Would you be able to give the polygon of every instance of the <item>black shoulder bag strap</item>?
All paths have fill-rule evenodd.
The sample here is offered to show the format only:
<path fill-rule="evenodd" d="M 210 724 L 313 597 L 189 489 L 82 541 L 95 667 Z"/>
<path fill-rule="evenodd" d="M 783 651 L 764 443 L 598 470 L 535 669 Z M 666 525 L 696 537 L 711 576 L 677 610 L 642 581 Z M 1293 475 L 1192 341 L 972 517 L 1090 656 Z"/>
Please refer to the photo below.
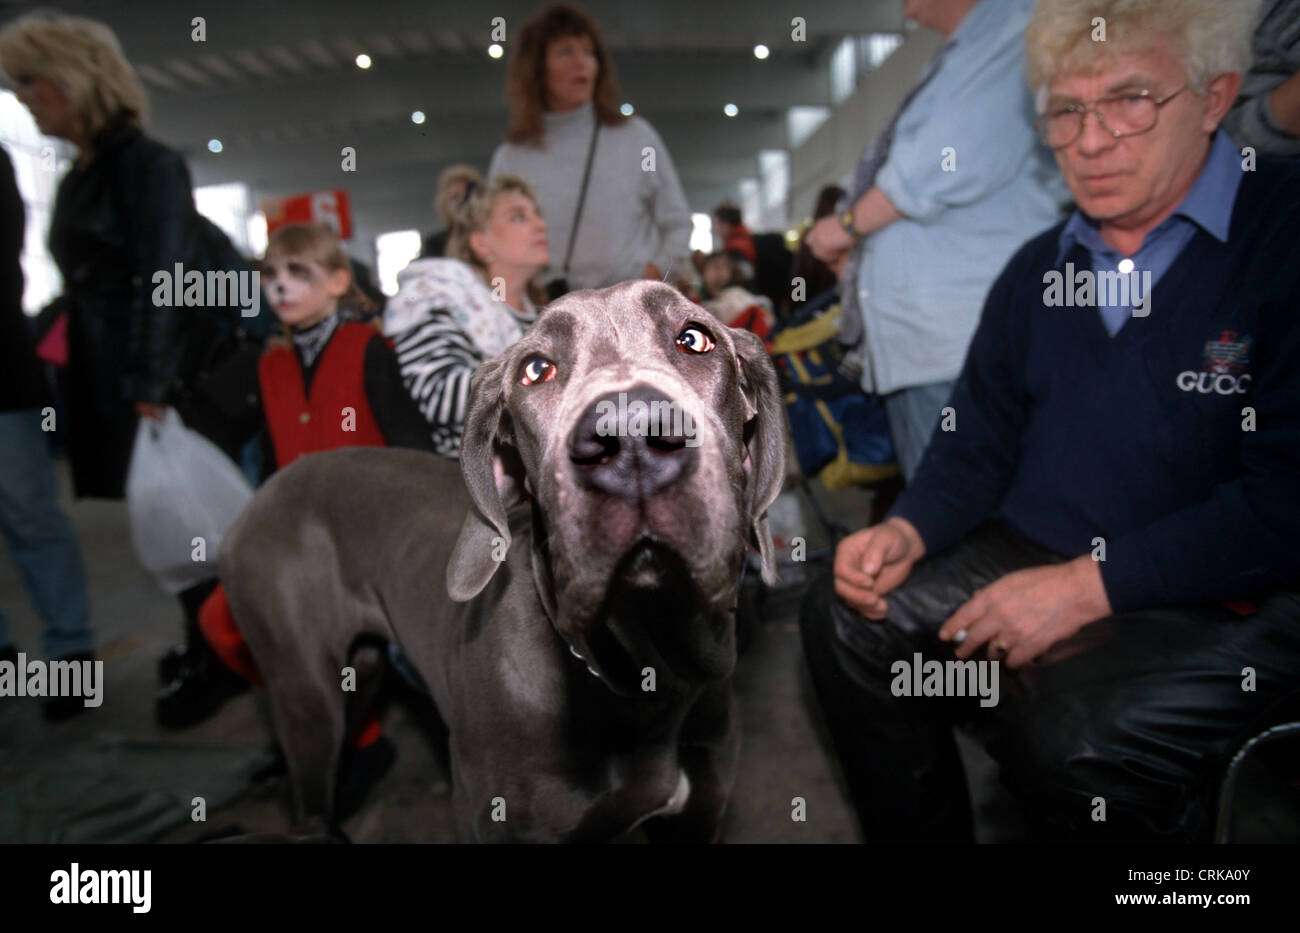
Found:
<path fill-rule="evenodd" d="M 579 195 L 569 236 L 562 270 L 561 277 L 567 283 L 571 258 L 582 214 L 592 166 L 598 133 L 600 126 L 598 117 L 596 116 Z"/>

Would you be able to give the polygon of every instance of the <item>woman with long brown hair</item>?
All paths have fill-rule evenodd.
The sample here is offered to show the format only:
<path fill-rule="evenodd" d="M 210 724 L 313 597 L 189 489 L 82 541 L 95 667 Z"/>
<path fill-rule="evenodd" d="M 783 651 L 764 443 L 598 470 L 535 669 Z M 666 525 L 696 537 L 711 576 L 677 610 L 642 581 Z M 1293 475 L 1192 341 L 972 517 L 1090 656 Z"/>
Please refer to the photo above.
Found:
<path fill-rule="evenodd" d="M 507 93 L 511 118 L 506 138 L 493 155 L 488 177 L 503 173 L 517 174 L 533 185 L 550 228 L 550 258 L 546 279 L 564 284 L 552 290 L 602 287 L 636 277 L 677 278 L 690 273 L 691 214 L 669 152 L 656 131 L 642 117 L 622 115 L 614 68 L 597 23 L 580 8 L 561 2 L 545 8 L 519 30 L 509 68 Z"/>

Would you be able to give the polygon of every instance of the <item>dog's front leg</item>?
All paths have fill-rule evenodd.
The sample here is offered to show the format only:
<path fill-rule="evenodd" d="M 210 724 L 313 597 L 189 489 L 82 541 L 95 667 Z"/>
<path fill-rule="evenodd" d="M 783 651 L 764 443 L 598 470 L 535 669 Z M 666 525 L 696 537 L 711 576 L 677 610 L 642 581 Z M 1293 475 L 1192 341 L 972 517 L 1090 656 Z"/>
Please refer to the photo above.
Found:
<path fill-rule="evenodd" d="M 734 712 L 734 703 L 729 682 L 709 688 L 696 704 L 684 722 L 679 745 L 678 760 L 690 786 L 684 809 L 676 814 L 654 817 L 643 824 L 648 839 L 654 843 L 709 843 L 722 841 L 723 820 L 733 787 L 739 751 L 740 735 Z"/>

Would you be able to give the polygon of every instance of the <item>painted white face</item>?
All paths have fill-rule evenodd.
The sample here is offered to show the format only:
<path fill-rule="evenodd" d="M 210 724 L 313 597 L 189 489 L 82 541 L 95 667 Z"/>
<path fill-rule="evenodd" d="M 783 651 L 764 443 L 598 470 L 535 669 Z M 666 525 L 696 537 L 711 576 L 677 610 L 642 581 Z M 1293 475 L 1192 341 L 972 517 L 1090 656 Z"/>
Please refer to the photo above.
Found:
<path fill-rule="evenodd" d="M 322 321 L 337 309 L 338 299 L 346 292 L 350 277 L 346 270 L 328 270 L 318 262 L 302 257 L 288 257 L 271 255 L 260 264 L 261 280 L 276 315 L 282 323 L 293 329 L 301 329 Z"/>

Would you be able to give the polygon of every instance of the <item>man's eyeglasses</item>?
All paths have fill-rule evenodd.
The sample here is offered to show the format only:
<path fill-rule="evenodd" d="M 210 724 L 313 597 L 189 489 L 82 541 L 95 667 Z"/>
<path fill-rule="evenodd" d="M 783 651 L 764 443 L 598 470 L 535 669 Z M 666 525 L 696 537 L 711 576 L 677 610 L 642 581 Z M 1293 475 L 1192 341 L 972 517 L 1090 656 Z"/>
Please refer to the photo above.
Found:
<path fill-rule="evenodd" d="M 1150 131 L 1157 123 L 1159 108 L 1187 89 L 1187 84 L 1162 98 L 1154 98 L 1149 90 L 1136 91 L 1099 99 L 1091 103 L 1073 102 L 1054 107 L 1040 116 L 1036 122 L 1038 134 L 1044 143 L 1055 150 L 1074 143 L 1082 133 L 1086 114 L 1094 111 L 1100 125 L 1115 138 L 1139 135 Z"/>

